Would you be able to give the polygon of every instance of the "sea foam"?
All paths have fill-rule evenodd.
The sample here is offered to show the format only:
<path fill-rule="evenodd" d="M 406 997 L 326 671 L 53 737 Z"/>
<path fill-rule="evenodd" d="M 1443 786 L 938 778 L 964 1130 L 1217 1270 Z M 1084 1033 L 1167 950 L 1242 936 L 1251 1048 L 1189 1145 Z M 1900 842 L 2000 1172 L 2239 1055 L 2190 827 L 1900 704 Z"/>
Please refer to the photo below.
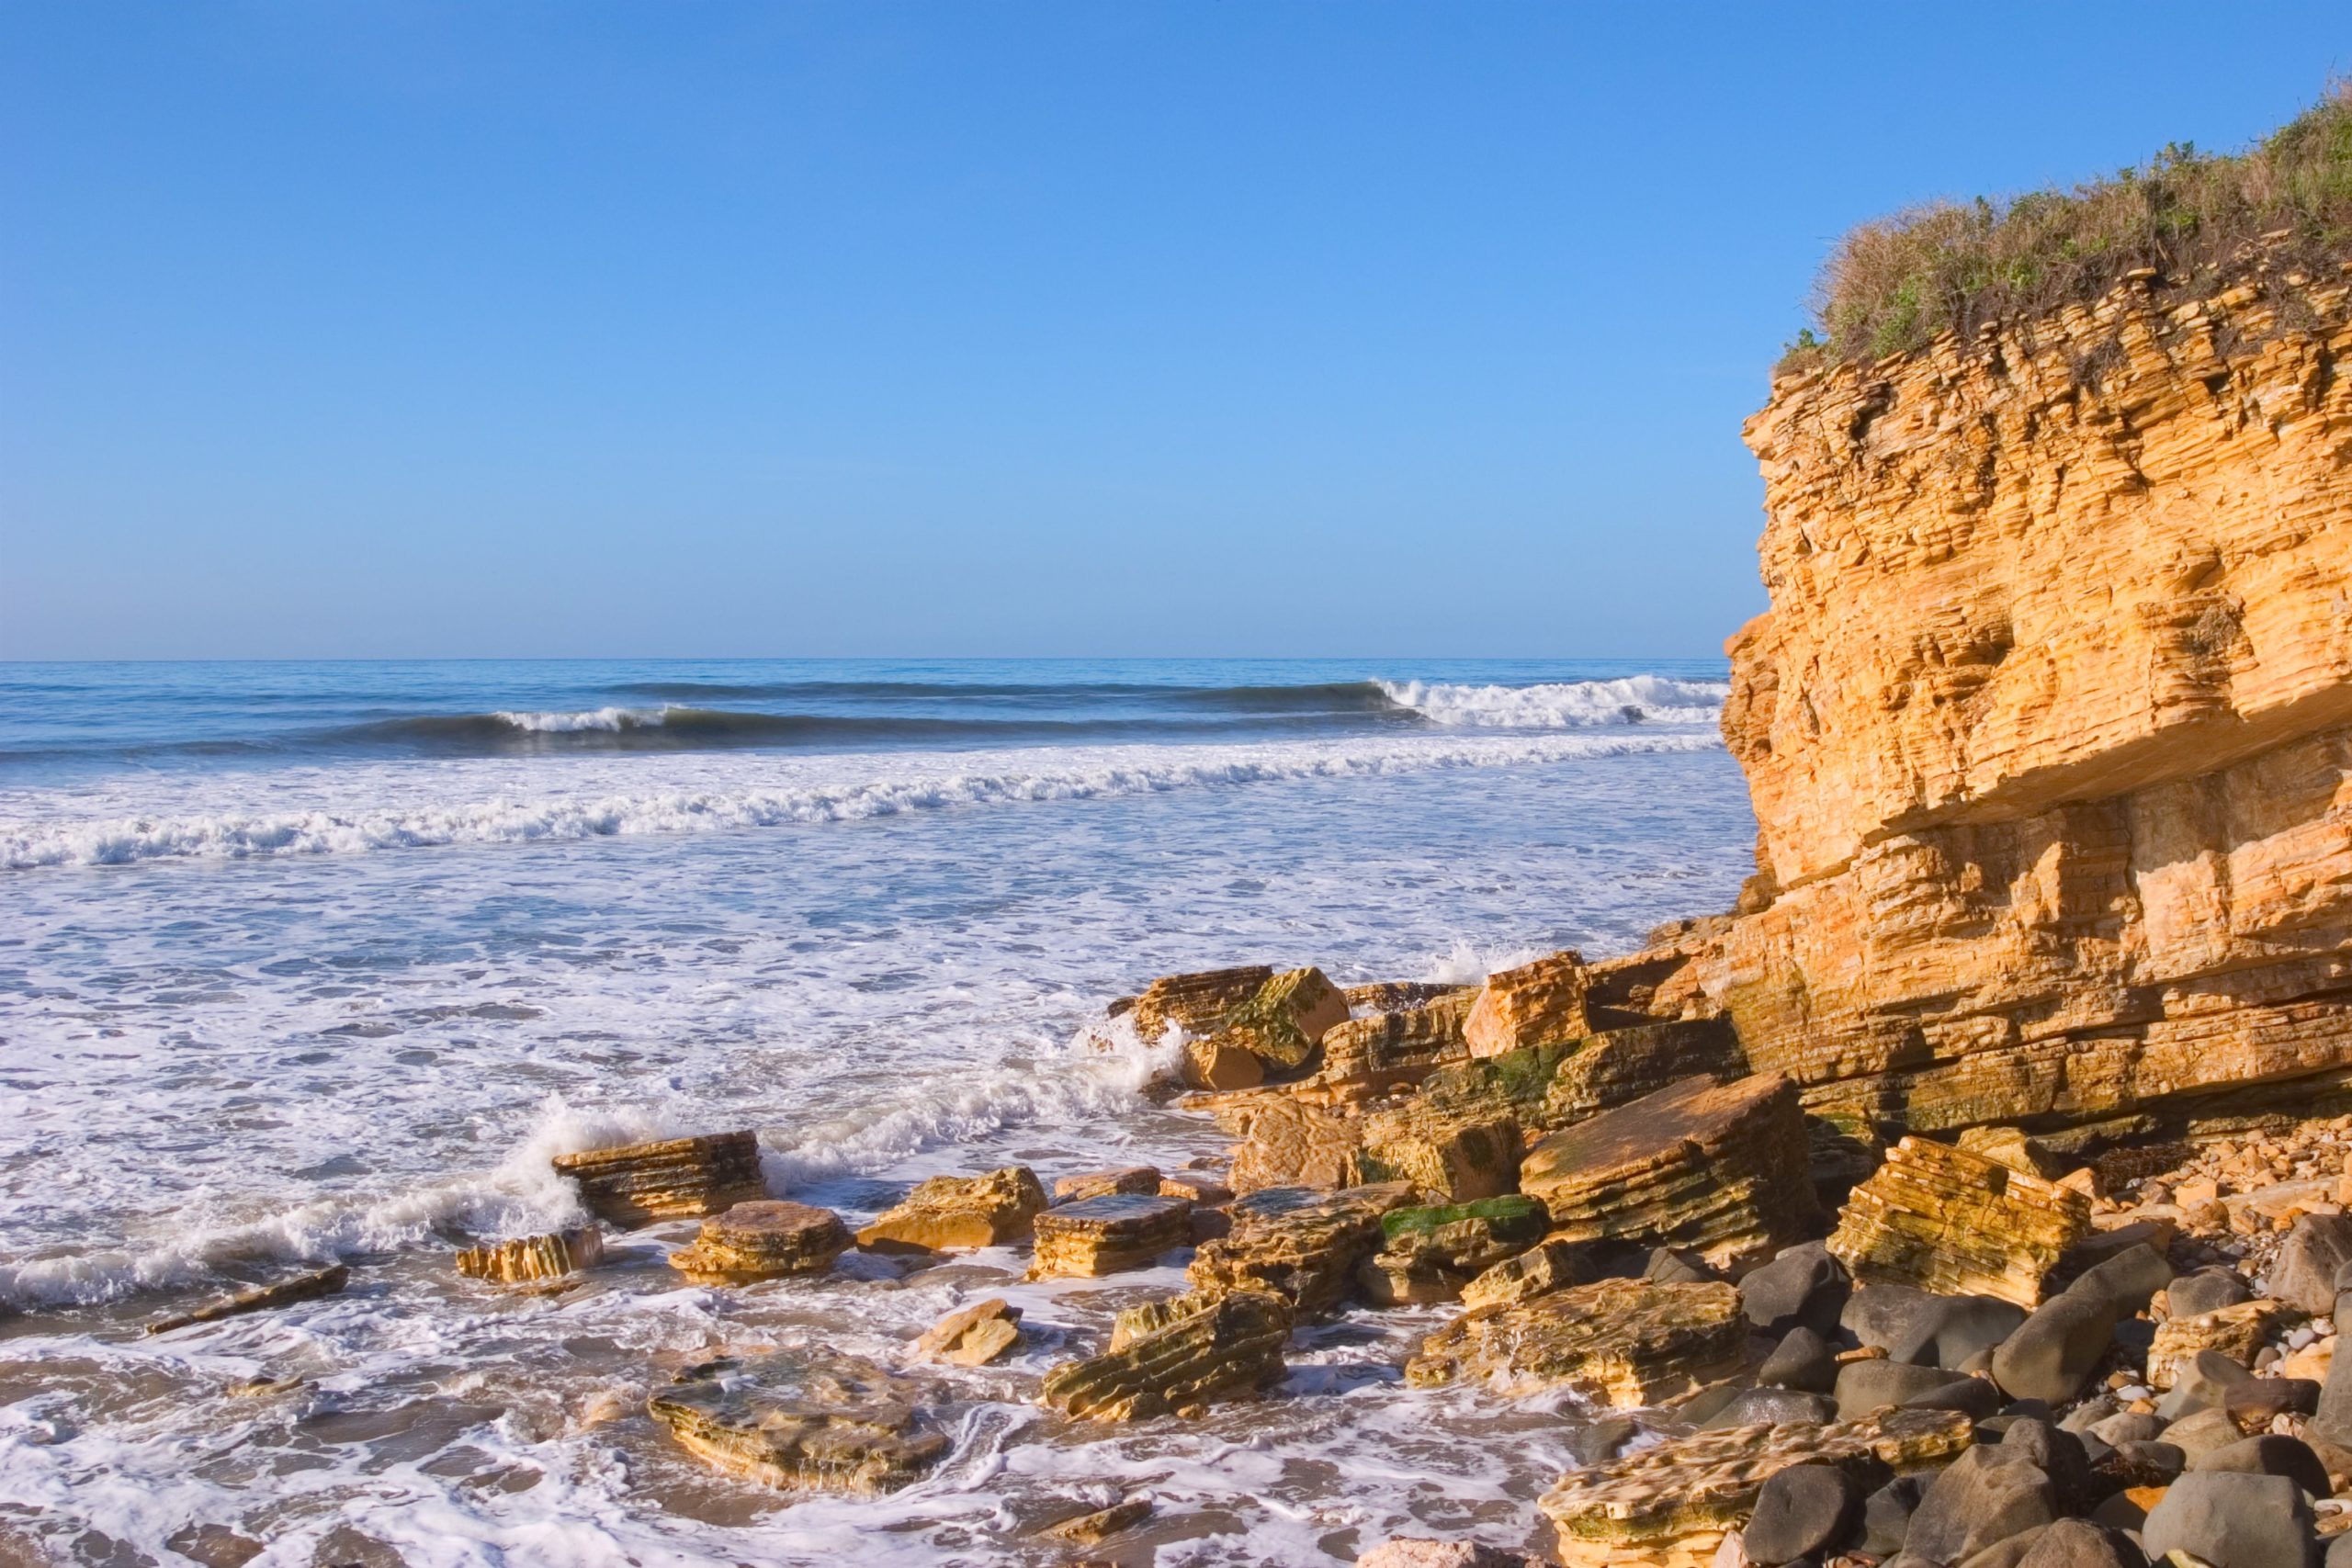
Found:
<path fill-rule="evenodd" d="M 1378 682 L 1392 703 L 1416 710 L 1435 724 L 1446 726 L 1522 728 L 1568 728 L 1631 723 L 1713 724 L 1729 692 L 1728 682 L 1637 674 L 1618 679 L 1518 686 L 1454 684 L 1419 682 Z"/>
<path fill-rule="evenodd" d="M 564 793 L 382 805 L 337 801 L 302 809 L 0 820 L 0 866 L 11 870 L 179 859 L 220 859 L 333 854 L 465 844 L 523 843 L 628 835 L 707 831 L 860 819 L 942 808 L 1094 799 L 1279 781 L 1360 777 L 1445 769 L 1510 767 L 1584 759 L 1713 750 L 1721 741 L 1711 733 L 1640 736 L 1544 736 L 1481 741 L 1421 740 L 1227 747 L 1152 747 L 998 755 L 999 767 L 959 772 L 960 758 L 903 757 L 897 776 L 783 788 L 675 789 L 594 795 Z M 1474 712 L 1476 698 L 1448 697 L 1440 706 Z"/>

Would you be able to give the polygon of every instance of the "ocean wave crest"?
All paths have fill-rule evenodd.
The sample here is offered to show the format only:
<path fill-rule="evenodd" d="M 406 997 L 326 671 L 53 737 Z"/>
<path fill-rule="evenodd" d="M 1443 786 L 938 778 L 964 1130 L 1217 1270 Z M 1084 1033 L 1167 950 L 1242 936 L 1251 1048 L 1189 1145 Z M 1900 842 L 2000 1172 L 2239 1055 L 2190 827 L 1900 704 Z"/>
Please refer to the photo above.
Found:
<path fill-rule="evenodd" d="M 158 860 L 247 858 L 347 853 L 461 844 L 520 843 L 862 819 L 937 808 L 1105 798 L 1258 783 L 1490 767 L 1716 749 L 1715 736 L 1688 735 L 1543 737 L 1435 746 L 1174 750 L 1131 761 L 1103 761 L 1025 771 L 919 773 L 904 777 L 781 790 L 680 790 L 596 795 L 506 796 L 395 807 L 370 807 L 0 823 L 0 867 L 19 871 L 43 867 L 115 865 Z"/>
<path fill-rule="evenodd" d="M 1729 692 L 1728 682 L 1682 679 L 1657 675 L 1637 675 L 1601 681 L 1544 683 L 1527 686 L 1468 685 L 1416 682 L 1377 682 L 1389 700 L 1441 726 L 1526 728 L 1575 728 L 1631 723 L 1713 724 Z"/>

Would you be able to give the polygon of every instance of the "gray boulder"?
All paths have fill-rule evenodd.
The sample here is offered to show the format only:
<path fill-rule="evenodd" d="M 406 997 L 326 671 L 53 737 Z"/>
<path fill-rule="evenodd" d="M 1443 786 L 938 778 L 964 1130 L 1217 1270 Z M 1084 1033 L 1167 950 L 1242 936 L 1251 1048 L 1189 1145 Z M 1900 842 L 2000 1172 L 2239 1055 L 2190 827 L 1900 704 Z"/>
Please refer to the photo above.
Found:
<path fill-rule="evenodd" d="M 2078 1295 L 2070 1290 L 2050 1300 L 2025 1319 L 1993 1353 L 1992 1372 L 1996 1381 L 2013 1396 L 2040 1399 L 2053 1406 L 2067 1402 L 2076 1394 L 2108 1352 L 2119 1314 L 2117 1303 L 2097 1290 Z"/>
<path fill-rule="evenodd" d="M 1904 1552 L 1941 1563 L 1957 1564 L 1993 1545 L 2034 1528 L 2049 1524 L 2058 1517 L 2057 1495 L 2049 1476 L 2019 1454 L 1996 1448 L 1970 1448 L 1929 1483 L 1911 1520 Z"/>
<path fill-rule="evenodd" d="M 2303 1214 L 2295 1220 L 2268 1272 L 2268 1294 L 2316 1316 L 2331 1313 L 2335 1300 L 2337 1272 L 2352 1260 L 2352 1217 L 2340 1214 Z"/>
<path fill-rule="evenodd" d="M 2111 1302 L 2120 1316 L 2130 1316 L 2146 1309 L 2156 1293 L 2166 1289 L 2175 1274 L 2163 1254 L 2143 1242 L 2119 1253 L 2082 1273 L 2065 1288 L 2064 1294 L 2095 1296 Z"/>
<path fill-rule="evenodd" d="M 2000 1392 L 1987 1380 L 1978 1377 L 1961 1377 L 1903 1400 L 1899 1408 L 1959 1411 L 1980 1422 L 1993 1418 L 2000 1404 Z"/>
<path fill-rule="evenodd" d="M 2244 1436 L 2222 1410 L 2209 1409 L 2197 1412 L 2167 1425 L 2161 1439 L 2180 1449 L 2191 1468 L 2206 1454 L 2229 1446 Z"/>
<path fill-rule="evenodd" d="M 2170 1420 L 2203 1410 L 2225 1408 L 2228 1391 L 2234 1385 L 2254 1380 L 2256 1374 L 2218 1350 L 2198 1351 L 2177 1373 L 2175 1384 L 2157 1403 L 2157 1414 Z"/>
<path fill-rule="evenodd" d="M 2265 1474 L 2192 1471 L 2175 1481 L 2148 1516 L 2142 1533 L 2144 1549 L 2153 1560 L 2175 1551 L 2186 1552 L 2217 1568 L 2311 1568 L 2318 1560 L 2313 1512 L 2301 1489 L 2288 1478 Z"/>
<path fill-rule="evenodd" d="M 2279 1415 L 2311 1415 L 2315 1411 L 2322 1385 L 2315 1380 L 2257 1376 L 2226 1389 L 2222 1407 L 2243 1430 L 2265 1428 Z"/>
<path fill-rule="evenodd" d="M 1860 1419 L 1883 1408 L 1899 1406 L 1911 1398 L 1948 1385 L 1953 1381 L 1951 1374 L 1935 1366 L 1917 1366 L 1891 1359 L 1867 1359 L 1849 1362 L 1840 1369 L 1834 1385 L 1839 1419 Z"/>
<path fill-rule="evenodd" d="M 1891 1359 L 1916 1364 L 1931 1364 L 1957 1371 L 1971 1357 L 1997 1346 L 2027 1315 L 2024 1308 L 1990 1296 L 1942 1296 L 1896 1284 L 1871 1284 L 1854 1291 L 1840 1316 L 1840 1325 L 1862 1344 L 1884 1348 Z"/>
<path fill-rule="evenodd" d="M 2106 1529 L 2084 1519 L 2059 1519 L 2039 1534 L 2030 1550 L 2018 1562 L 2016 1568 L 2147 1568 L 2147 1556 L 2121 1531 Z"/>
<path fill-rule="evenodd" d="M 1766 1568 L 1773 1568 L 1837 1547 L 1856 1525 L 1862 1503 L 1860 1484 L 1844 1472 L 1829 1465 L 1802 1464 L 1780 1470 L 1764 1483 L 1750 1519 L 1741 1536 L 1748 1558 Z"/>
<path fill-rule="evenodd" d="M 1852 1288 L 1846 1270 L 1823 1242 L 1815 1241 L 1784 1249 L 1770 1261 L 1745 1275 L 1738 1287 L 1744 1311 L 1752 1324 L 1769 1336 L 1782 1337 L 1801 1326 L 1825 1337 L 1834 1332 Z"/>
<path fill-rule="evenodd" d="M 1861 1551 L 1886 1558 L 1903 1551 L 1910 1524 L 1929 1478 L 1915 1474 L 1898 1477 L 1870 1494 L 1863 1503 Z"/>
<path fill-rule="evenodd" d="M 1835 1348 L 1815 1329 L 1800 1325 L 1790 1330 L 1768 1357 L 1756 1376 L 1759 1385 L 1826 1394 L 1834 1390 L 1838 1371 Z"/>
<path fill-rule="evenodd" d="M 2168 1315 L 2177 1318 L 2194 1316 L 2254 1299 L 2246 1282 L 2233 1270 L 2221 1268 L 2210 1268 L 2176 1278 L 2166 1288 Z"/>
<path fill-rule="evenodd" d="M 2332 1491 L 2324 1465 L 2309 1445 L 2292 1437 L 2262 1433 L 2211 1450 L 2196 1459 L 2191 1467 L 2194 1472 L 2233 1472 L 2280 1476 L 2292 1481 L 2305 1493 L 2317 1499 L 2328 1496 Z"/>

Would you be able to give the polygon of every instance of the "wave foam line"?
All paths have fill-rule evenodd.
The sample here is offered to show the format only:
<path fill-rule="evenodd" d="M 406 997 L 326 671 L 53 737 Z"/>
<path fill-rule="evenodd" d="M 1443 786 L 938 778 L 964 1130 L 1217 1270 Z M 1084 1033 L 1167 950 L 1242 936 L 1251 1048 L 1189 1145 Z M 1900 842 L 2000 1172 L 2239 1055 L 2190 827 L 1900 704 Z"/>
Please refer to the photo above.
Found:
<path fill-rule="evenodd" d="M 1570 728 L 1631 723 L 1711 724 L 1716 722 L 1730 689 L 1728 682 L 1687 680 L 1652 674 L 1601 681 L 1544 683 L 1528 686 L 1467 685 L 1411 682 L 1377 683 L 1389 700 L 1442 726 L 1531 728 Z"/>
<path fill-rule="evenodd" d="M 662 708 L 650 710 L 607 706 L 594 710 L 572 712 L 534 712 L 500 710 L 492 716 L 523 732 L 554 734 L 590 731 L 619 732 L 626 729 L 663 727 L 673 707 L 666 705 Z"/>
<path fill-rule="evenodd" d="M 0 867 L 12 870 L 179 859 L 235 859 L 344 853 L 465 844 L 519 843 L 854 820 L 944 807 L 1105 798 L 1253 783 L 1350 777 L 1718 749 L 1713 735 L 1673 735 L 1640 739 L 1550 738 L 1427 750 L 1327 750 L 1311 755 L 1229 755 L 1212 760 L 979 774 L 950 774 L 779 792 L 677 791 L 596 797 L 498 798 L 408 808 L 129 818 L 35 824 L 0 822 Z"/>

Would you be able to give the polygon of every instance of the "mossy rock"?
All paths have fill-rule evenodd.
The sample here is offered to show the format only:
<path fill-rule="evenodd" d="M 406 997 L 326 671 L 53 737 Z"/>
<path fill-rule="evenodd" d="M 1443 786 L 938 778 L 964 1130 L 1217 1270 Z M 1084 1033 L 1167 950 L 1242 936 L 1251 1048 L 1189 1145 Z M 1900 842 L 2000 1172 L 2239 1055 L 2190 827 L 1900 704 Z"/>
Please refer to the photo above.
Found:
<path fill-rule="evenodd" d="M 1531 1046 L 1438 1069 L 1423 1080 L 1422 1098 L 1428 1105 L 1451 1114 L 1487 1111 L 1510 1114 L 1524 1127 L 1544 1128 L 1546 1097 L 1562 1066 L 1583 1047 L 1583 1038 L 1558 1043 Z"/>
<path fill-rule="evenodd" d="M 1521 1194 L 1510 1194 L 1457 1204 L 1399 1209 L 1382 1216 L 1383 1235 L 1393 1246 L 1401 1239 L 1433 1233 L 1464 1222 L 1478 1222 L 1499 1240 L 1524 1238 L 1532 1246 L 1550 1227 L 1549 1213 L 1539 1200 Z"/>

